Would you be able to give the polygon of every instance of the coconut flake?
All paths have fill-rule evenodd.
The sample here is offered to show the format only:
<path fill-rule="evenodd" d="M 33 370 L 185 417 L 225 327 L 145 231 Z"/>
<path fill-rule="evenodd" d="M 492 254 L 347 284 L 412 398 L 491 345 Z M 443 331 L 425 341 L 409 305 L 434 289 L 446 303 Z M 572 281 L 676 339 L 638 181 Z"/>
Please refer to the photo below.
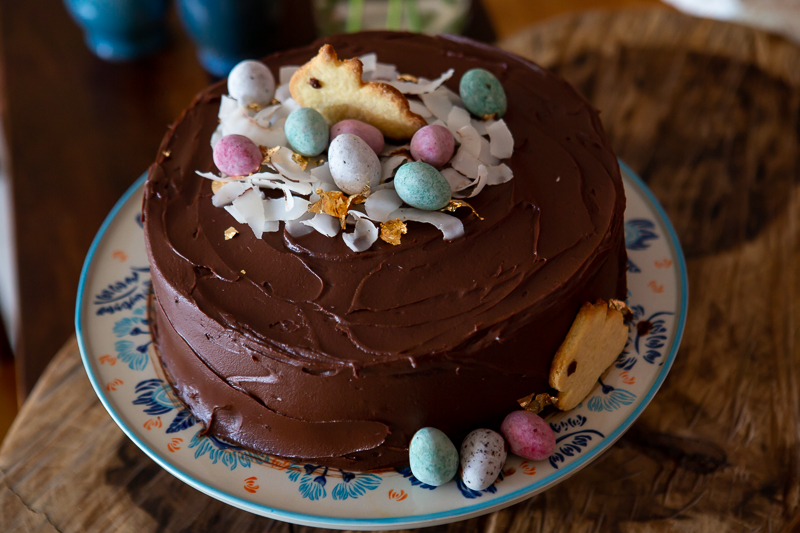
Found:
<path fill-rule="evenodd" d="M 212 204 L 216 207 L 221 207 L 229 204 L 248 189 L 247 185 L 242 181 L 226 182 L 212 197 Z"/>
<path fill-rule="evenodd" d="M 226 95 L 221 95 L 220 107 L 218 113 L 218 118 L 223 121 L 230 117 L 239 110 L 239 105 L 237 100 L 233 98 Z"/>
<path fill-rule="evenodd" d="M 504 120 L 500 119 L 487 127 L 486 129 L 490 139 L 490 154 L 495 157 L 502 159 L 510 158 L 513 153 L 514 142 L 512 135 Z"/>
<path fill-rule="evenodd" d="M 283 103 L 287 100 L 291 98 L 291 95 L 289 83 L 288 82 L 280 85 L 275 91 L 275 98 L 278 102 Z"/>
<path fill-rule="evenodd" d="M 240 214 L 244 220 L 244 222 L 248 224 L 255 234 L 256 238 L 261 238 L 263 231 L 265 219 L 263 206 L 260 191 L 255 188 L 251 188 L 239 197 L 233 200 L 233 206 Z"/>
<path fill-rule="evenodd" d="M 263 226 L 263 232 L 267 233 L 270 232 L 274 232 L 278 231 L 280 227 L 280 222 L 276 221 L 265 220 Z"/>
<path fill-rule="evenodd" d="M 400 207 L 404 203 L 394 189 L 387 188 L 372 193 L 367 199 L 364 205 L 368 217 L 379 222 L 384 222 L 390 220 L 389 215 Z"/>
<path fill-rule="evenodd" d="M 425 78 L 418 78 L 417 82 L 387 81 L 387 83 L 397 89 L 404 94 L 414 94 L 419 95 L 432 92 L 440 86 L 446 81 L 451 78 L 454 73 L 454 69 L 450 68 L 435 80 L 429 80 Z"/>
<path fill-rule="evenodd" d="M 291 194 L 288 198 L 267 199 L 262 201 L 263 205 L 264 215 L 267 220 L 278 221 L 285 221 L 298 219 L 305 214 L 308 210 L 309 201 L 302 198 L 294 198 Z"/>
<path fill-rule="evenodd" d="M 451 109 L 446 120 L 447 126 L 455 136 L 457 131 L 468 126 L 472 126 L 469 112 L 465 109 L 454 105 Z"/>
<path fill-rule="evenodd" d="M 290 82 L 291 78 L 294 74 L 300 67 L 296 65 L 288 65 L 280 67 L 279 72 L 279 85 L 285 85 Z"/>
<path fill-rule="evenodd" d="M 389 215 L 390 220 L 398 219 L 402 221 L 408 221 L 408 220 L 433 224 L 442 232 L 444 240 L 453 240 L 462 237 L 464 234 L 463 223 L 456 217 L 437 211 L 426 211 L 413 208 L 400 208 Z"/>
<path fill-rule="evenodd" d="M 339 232 L 341 227 L 339 219 L 325 214 L 319 213 L 309 220 L 303 221 L 302 224 L 309 226 L 321 234 L 328 237 L 335 237 Z"/>
<path fill-rule="evenodd" d="M 448 167 L 442 170 L 441 173 L 449 183 L 452 192 L 460 191 L 467 188 L 474 182 L 453 168 Z"/>
<path fill-rule="evenodd" d="M 487 135 L 487 126 L 495 121 L 489 120 L 485 121 L 483 120 L 479 120 L 472 118 L 471 121 L 472 126 L 482 135 Z"/>
<path fill-rule="evenodd" d="M 285 226 L 286 233 L 295 238 L 308 234 L 315 230 L 311 227 L 303 223 L 303 222 L 311 219 L 315 214 L 307 212 L 297 219 L 286 221 Z"/>
<path fill-rule="evenodd" d="M 415 100 L 408 100 L 409 106 L 410 111 L 425 118 L 431 117 L 432 115 L 430 111 L 422 102 Z"/>
<path fill-rule="evenodd" d="M 224 208 L 238 223 L 243 224 L 247 223 L 244 216 L 237 210 L 235 206 L 231 205 L 227 205 L 229 206 L 224 206 Z"/>
<path fill-rule="evenodd" d="M 375 224 L 365 218 L 358 217 L 353 233 L 343 233 L 342 238 L 348 247 L 355 252 L 362 252 L 370 248 L 377 239 L 379 233 Z"/>
<path fill-rule="evenodd" d="M 226 175 L 222 174 L 218 176 L 210 172 L 195 171 L 196 174 L 204 178 L 209 179 L 213 181 L 218 181 L 228 183 L 239 180 L 239 178 L 231 178 Z"/>
<path fill-rule="evenodd" d="M 404 155 L 395 155 L 381 161 L 381 182 L 384 182 L 393 176 L 395 169 L 401 165 L 404 161 L 408 160 L 408 157 Z"/>
<path fill-rule="evenodd" d="M 446 94 L 438 93 L 430 93 L 428 94 L 422 94 L 420 97 L 424 105 L 429 109 L 432 114 L 442 121 L 446 121 L 449 113 L 453 106 L 452 102 Z"/>
<path fill-rule="evenodd" d="M 253 117 L 257 124 L 264 128 L 268 128 L 271 127 L 274 120 L 273 115 L 283 106 L 280 104 L 276 104 L 262 109 L 256 113 Z"/>
<path fill-rule="evenodd" d="M 321 165 L 315 168 L 310 170 L 310 173 L 316 181 L 332 184 L 334 183 L 330 170 L 328 162 L 326 161 Z"/>
<path fill-rule="evenodd" d="M 487 167 L 488 171 L 487 185 L 495 185 L 505 183 L 509 181 L 513 178 L 513 171 L 504 163 L 499 165 Z"/>
<path fill-rule="evenodd" d="M 286 117 L 292 112 L 302 107 L 299 103 L 292 98 L 289 98 L 282 102 L 283 107 L 286 111 Z"/>
<path fill-rule="evenodd" d="M 436 93 L 446 95 L 450 100 L 452 104 L 463 108 L 465 107 L 461 98 L 459 94 L 451 90 L 446 86 L 442 85 L 435 90 Z"/>
<path fill-rule="evenodd" d="M 395 80 L 399 74 L 395 65 L 377 62 L 374 70 L 371 74 L 371 80 Z"/>
<path fill-rule="evenodd" d="M 468 149 L 462 144 L 451 161 L 450 162 L 453 168 L 462 174 L 473 179 L 477 179 L 478 175 L 478 168 L 481 163 L 476 157 L 469 153 Z"/>
<path fill-rule="evenodd" d="M 369 53 L 358 57 L 362 63 L 363 67 L 363 74 L 372 73 L 376 69 L 377 63 L 377 53 Z"/>
<path fill-rule="evenodd" d="M 483 139 L 475 129 L 471 125 L 467 125 L 456 131 L 456 139 L 458 139 L 461 144 L 459 151 L 464 150 L 470 155 L 476 158 L 480 155 L 481 149 L 481 142 Z M 453 109 L 457 109 L 455 106 Z"/>
<path fill-rule="evenodd" d="M 483 137 L 479 137 L 481 145 L 480 152 L 478 158 L 481 162 L 487 166 L 494 166 L 499 164 L 500 160 L 496 156 L 491 155 L 490 150 L 490 145 L 488 140 Z"/>

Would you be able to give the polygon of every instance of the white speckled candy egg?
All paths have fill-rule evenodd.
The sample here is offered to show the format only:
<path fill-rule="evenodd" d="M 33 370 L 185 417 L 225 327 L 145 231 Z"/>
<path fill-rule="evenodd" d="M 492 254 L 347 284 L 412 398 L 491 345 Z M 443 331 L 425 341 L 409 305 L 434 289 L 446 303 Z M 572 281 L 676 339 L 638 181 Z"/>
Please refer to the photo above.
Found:
<path fill-rule="evenodd" d="M 462 443 L 460 454 L 460 461 L 462 472 L 462 480 L 468 488 L 478 491 L 484 490 L 493 484 L 503 469 L 507 454 L 505 441 L 501 435 L 494 431 L 487 429 L 477 429 L 468 434 Z"/>
<path fill-rule="evenodd" d="M 237 64 L 228 75 L 227 86 L 229 95 L 237 100 L 240 105 L 256 104 L 262 106 L 268 106 L 274 97 L 275 87 L 275 79 L 269 68 L 261 62 L 253 60 L 245 60 Z"/>
<path fill-rule="evenodd" d="M 328 152 L 329 169 L 335 183 L 342 191 L 350 195 L 362 193 L 368 184 L 372 189 L 379 184 L 381 173 L 381 165 L 378 157 L 366 142 L 356 135 L 344 133 L 337 136 L 330 144 Z"/>

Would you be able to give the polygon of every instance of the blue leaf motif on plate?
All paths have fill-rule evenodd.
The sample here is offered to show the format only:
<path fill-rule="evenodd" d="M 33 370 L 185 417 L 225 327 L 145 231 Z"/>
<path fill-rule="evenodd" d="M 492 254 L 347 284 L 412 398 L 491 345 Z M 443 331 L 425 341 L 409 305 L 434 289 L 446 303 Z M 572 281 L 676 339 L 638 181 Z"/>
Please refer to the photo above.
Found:
<path fill-rule="evenodd" d="M 437 487 L 422 482 L 412 475 L 410 467 L 408 467 L 395 469 L 401 475 L 409 480 L 412 486 L 417 486 L 422 489 L 433 490 L 437 488 Z"/>
<path fill-rule="evenodd" d="M 605 436 L 598 431 L 586 429 L 567 434 L 556 439 L 557 446 L 560 442 L 569 441 L 562 445 L 550 456 L 549 461 L 553 468 L 558 469 L 558 464 L 566 461 L 566 457 L 572 457 L 581 453 L 586 449 L 595 436 L 599 436 L 601 439 Z"/>
<path fill-rule="evenodd" d="M 96 315 L 101 316 L 107 314 L 113 314 L 119 311 L 133 309 L 137 303 L 146 301 L 150 286 L 149 267 L 131 267 L 131 273 L 120 280 L 109 284 L 94 296 L 93 304 L 100 307 L 96 310 Z"/>
<path fill-rule="evenodd" d="M 261 456 L 244 450 L 240 447 L 228 444 L 210 435 L 200 435 L 205 430 L 201 429 L 194 434 L 188 446 L 191 449 L 196 447 L 194 457 L 198 459 L 207 455 L 214 465 L 220 462 L 231 470 L 233 470 L 238 466 L 249 469 L 252 463 L 261 464 L 265 464 L 269 462 L 269 456 Z"/>
<path fill-rule="evenodd" d="M 559 433 L 563 431 L 576 428 L 581 427 L 586 423 L 587 419 L 586 416 L 578 415 L 574 417 L 570 417 L 565 420 L 560 421 L 549 424 L 554 433 Z"/>
<path fill-rule="evenodd" d="M 642 271 L 641 270 L 634 262 L 629 259 L 627 261 L 627 271 L 630 273 L 639 273 Z"/>
<path fill-rule="evenodd" d="M 648 241 L 658 239 L 658 235 L 655 232 L 655 223 L 647 219 L 633 219 L 625 222 L 624 226 L 625 230 L 625 242 L 627 250 L 643 250 L 649 248 L 650 244 Z"/>
<path fill-rule="evenodd" d="M 637 323 L 634 347 L 637 354 L 642 355 L 642 350 L 640 347 L 640 339 L 646 339 L 643 343 L 643 359 L 650 364 L 655 364 L 657 359 L 661 357 L 668 338 L 665 317 L 674 315 L 674 312 L 664 311 L 653 313 L 648 318 Z M 637 306 L 642 313 L 638 316 L 643 316 L 644 310 L 641 306 Z M 636 318 L 636 313 L 634 310 L 634 315 Z"/>
<path fill-rule="evenodd" d="M 191 427 L 197 423 L 197 419 L 186 409 L 171 398 L 166 384 L 160 379 L 148 379 L 138 383 L 135 388 L 135 392 L 138 396 L 132 403 L 135 405 L 145 406 L 144 413 L 155 416 L 164 414 L 176 409 L 178 410 L 177 414 L 168 427 L 166 433 L 175 433 Z"/>
<path fill-rule="evenodd" d="M 342 481 L 335 486 L 331 493 L 334 500 L 345 500 L 349 498 L 355 499 L 363 495 L 369 490 L 374 490 L 381 484 L 381 478 L 375 474 L 367 473 L 353 473 L 340 470 L 342 477 Z"/>
<path fill-rule="evenodd" d="M 590 411 L 598 412 L 607 411 L 614 411 L 625 405 L 629 405 L 635 401 L 636 397 L 634 393 L 605 384 L 602 380 L 598 380 L 601 385 L 601 390 L 602 394 L 591 398 L 588 403 L 588 407 Z"/>
<path fill-rule="evenodd" d="M 293 464 L 287 470 L 289 480 L 295 482 L 300 481 L 298 489 L 302 497 L 314 501 L 322 499 L 327 496 L 327 492 L 325 488 L 327 481 L 328 467 L 318 465 L 306 464 L 302 466 L 302 471 L 300 465 Z M 317 475 L 317 470 L 321 471 Z"/>
<path fill-rule="evenodd" d="M 134 342 L 127 340 L 120 340 L 115 343 L 114 347 L 118 354 L 118 358 L 128 365 L 132 370 L 141 371 L 146 368 L 149 358 L 147 353 L 147 349 L 151 343 L 150 341 L 138 346 Z"/>

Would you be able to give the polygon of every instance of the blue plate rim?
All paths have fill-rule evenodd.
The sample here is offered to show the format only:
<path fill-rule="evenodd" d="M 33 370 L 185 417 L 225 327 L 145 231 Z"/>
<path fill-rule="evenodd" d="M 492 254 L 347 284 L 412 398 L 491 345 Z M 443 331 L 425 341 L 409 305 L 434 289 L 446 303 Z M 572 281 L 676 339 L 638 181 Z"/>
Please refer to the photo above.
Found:
<path fill-rule="evenodd" d="M 658 217 L 660 225 L 667 230 L 669 247 L 677 261 L 679 290 L 678 319 L 674 333 L 671 348 L 654 382 L 637 407 L 619 426 L 596 446 L 574 462 L 559 471 L 555 479 L 549 476 L 537 482 L 503 496 L 456 509 L 429 514 L 382 518 L 343 518 L 287 511 L 248 501 L 207 485 L 171 464 L 139 438 L 114 410 L 104 395 L 102 387 L 94 374 L 83 337 L 84 328 L 82 319 L 84 292 L 96 251 L 117 214 L 144 183 L 147 173 L 142 174 L 119 199 L 105 219 L 92 242 L 82 268 L 78 288 L 75 316 L 75 329 L 81 357 L 91 384 L 102 404 L 115 422 L 132 441 L 153 460 L 172 475 L 200 491 L 221 501 L 256 514 L 299 524 L 331 528 L 365 528 L 373 526 L 398 526 L 415 527 L 436 525 L 430 522 L 449 522 L 479 515 L 483 510 L 505 508 L 556 482 L 567 478 L 589 464 L 595 457 L 609 448 L 627 431 L 648 405 L 663 383 L 670 370 L 678 351 L 685 327 L 688 308 L 688 278 L 685 258 L 676 233 L 665 211 L 652 192 L 636 173 L 622 161 L 618 160 L 621 170 L 646 198 Z"/>

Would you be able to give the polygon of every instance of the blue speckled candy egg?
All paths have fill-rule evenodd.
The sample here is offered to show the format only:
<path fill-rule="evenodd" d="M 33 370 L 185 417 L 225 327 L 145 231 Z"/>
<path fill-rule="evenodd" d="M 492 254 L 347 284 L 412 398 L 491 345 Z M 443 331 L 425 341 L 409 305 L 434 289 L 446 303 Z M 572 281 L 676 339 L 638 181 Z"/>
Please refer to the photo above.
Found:
<path fill-rule="evenodd" d="M 313 108 L 303 107 L 291 112 L 285 121 L 284 130 L 287 139 L 294 151 L 306 156 L 316 156 L 323 152 L 328 145 L 329 133 L 329 127 L 323 116 Z"/>
<path fill-rule="evenodd" d="M 481 491 L 486 489 L 493 484 L 503 469 L 507 455 L 506 445 L 502 436 L 496 432 L 488 429 L 477 429 L 468 434 L 461 445 L 460 458 L 462 480 L 467 487 L 474 490 Z"/>
<path fill-rule="evenodd" d="M 490 71 L 475 68 L 468 71 L 462 76 L 459 86 L 460 96 L 465 106 L 470 112 L 479 117 L 496 114 L 499 119 L 505 114 L 507 105 L 507 97 L 500 81 Z"/>
<path fill-rule="evenodd" d="M 412 474 L 420 481 L 429 485 L 438 486 L 445 484 L 455 476 L 459 463 L 458 451 L 454 445 L 444 433 L 436 428 L 426 427 L 418 431 L 413 437 L 409 446 L 409 458 Z"/>
<path fill-rule="evenodd" d="M 378 157 L 365 140 L 353 134 L 345 133 L 339 135 L 332 141 L 328 150 L 328 157 L 331 176 L 339 189 L 350 195 L 363 193 L 366 187 L 374 188 L 378 185 L 381 175 L 381 165 Z"/>
<path fill-rule="evenodd" d="M 228 75 L 227 86 L 229 95 L 237 100 L 240 105 L 256 104 L 262 106 L 268 106 L 273 98 L 275 90 L 275 80 L 269 68 L 259 61 L 251 60 L 246 60 L 237 64 Z"/>
<path fill-rule="evenodd" d="M 432 166 L 423 162 L 411 162 L 403 165 L 398 169 L 394 179 L 394 183 L 396 191 L 402 200 L 410 206 L 425 210 L 436 210 L 441 209 L 447 205 L 451 198 L 451 190 L 449 184 L 442 174 Z"/>

